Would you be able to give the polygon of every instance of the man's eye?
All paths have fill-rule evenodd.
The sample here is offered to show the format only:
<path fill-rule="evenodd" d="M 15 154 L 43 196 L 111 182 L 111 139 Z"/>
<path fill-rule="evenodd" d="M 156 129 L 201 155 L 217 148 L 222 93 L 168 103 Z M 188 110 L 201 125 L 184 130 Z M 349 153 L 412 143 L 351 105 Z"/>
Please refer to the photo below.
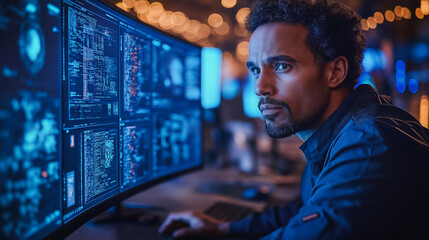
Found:
<path fill-rule="evenodd" d="M 250 69 L 250 70 L 254 75 L 258 75 L 260 73 L 260 69 L 255 67 L 253 68 Z"/>
<path fill-rule="evenodd" d="M 280 63 L 276 65 L 276 70 L 288 70 L 292 67 L 291 66 L 290 64 Z"/>

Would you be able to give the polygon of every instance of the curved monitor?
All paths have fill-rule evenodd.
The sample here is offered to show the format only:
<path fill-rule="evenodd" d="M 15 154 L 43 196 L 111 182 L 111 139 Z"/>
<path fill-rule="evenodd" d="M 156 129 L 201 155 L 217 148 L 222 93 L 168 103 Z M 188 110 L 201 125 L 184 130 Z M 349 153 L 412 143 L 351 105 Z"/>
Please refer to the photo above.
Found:
<path fill-rule="evenodd" d="M 148 187 L 186 172 L 202 167 L 201 59 L 201 48 L 151 28 L 107 1 L 79 0 L 17 1 L 8 0 L 1 3 L 0 25 L 2 58 L 0 62 L 2 71 L 0 82 L 0 148 L 0 180 L 1 239 L 18 239 L 63 238 L 96 215 L 136 193 Z M 6 38 L 5 33 L 12 37 Z"/>

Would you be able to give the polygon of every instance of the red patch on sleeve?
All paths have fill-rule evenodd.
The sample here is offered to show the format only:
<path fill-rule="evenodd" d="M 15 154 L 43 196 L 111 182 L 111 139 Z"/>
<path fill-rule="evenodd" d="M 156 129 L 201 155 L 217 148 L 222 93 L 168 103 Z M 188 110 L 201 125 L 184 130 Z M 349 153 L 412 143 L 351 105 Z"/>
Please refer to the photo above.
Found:
<path fill-rule="evenodd" d="M 319 218 L 319 214 L 317 213 L 313 213 L 315 214 L 312 214 L 302 218 L 303 223 L 304 222 L 317 218 Z"/>

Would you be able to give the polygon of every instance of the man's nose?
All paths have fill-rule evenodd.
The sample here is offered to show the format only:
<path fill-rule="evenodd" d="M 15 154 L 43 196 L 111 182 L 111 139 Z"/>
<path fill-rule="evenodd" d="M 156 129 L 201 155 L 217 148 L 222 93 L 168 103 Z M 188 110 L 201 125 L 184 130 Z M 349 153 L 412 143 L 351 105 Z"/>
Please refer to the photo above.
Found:
<path fill-rule="evenodd" d="M 257 96 L 272 96 L 276 94 L 277 90 L 275 86 L 275 79 L 271 76 L 265 71 L 261 71 L 261 72 L 258 78 L 256 79 L 255 80 L 255 92 Z"/>

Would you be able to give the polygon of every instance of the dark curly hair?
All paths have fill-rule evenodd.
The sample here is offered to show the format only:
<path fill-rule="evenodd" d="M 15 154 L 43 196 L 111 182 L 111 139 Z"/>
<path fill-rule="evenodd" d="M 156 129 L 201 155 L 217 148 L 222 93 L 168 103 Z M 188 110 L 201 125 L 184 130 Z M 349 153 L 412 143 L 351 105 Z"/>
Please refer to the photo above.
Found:
<path fill-rule="evenodd" d="M 260 26 L 269 23 L 273 23 L 302 24 L 307 28 L 308 32 L 306 43 L 308 47 L 314 55 L 319 68 L 323 63 L 332 61 L 339 56 L 343 56 L 347 58 L 348 62 L 348 73 L 343 83 L 348 87 L 353 88 L 362 71 L 361 67 L 362 53 L 366 45 L 366 39 L 361 29 L 361 18 L 349 7 L 339 2 L 334 1 L 329 3 L 327 0 L 316 0 L 311 2 L 307 0 L 259 0 L 246 20 L 246 27 L 248 31 L 253 32 Z"/>

